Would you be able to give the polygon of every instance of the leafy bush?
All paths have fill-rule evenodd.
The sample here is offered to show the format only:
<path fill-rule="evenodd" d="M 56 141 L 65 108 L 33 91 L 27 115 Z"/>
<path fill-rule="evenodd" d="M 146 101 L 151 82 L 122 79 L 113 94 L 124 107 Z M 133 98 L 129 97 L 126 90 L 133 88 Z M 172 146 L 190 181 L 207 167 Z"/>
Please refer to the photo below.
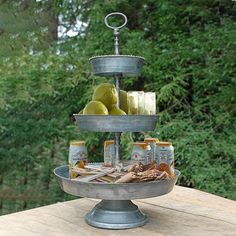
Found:
<path fill-rule="evenodd" d="M 114 136 L 114 134 L 82 132 L 74 125 L 73 114 L 79 112 L 91 98 L 95 85 L 105 81 L 112 81 L 114 79 L 96 78 L 92 75 L 88 60 L 90 56 L 113 53 L 113 39 L 112 32 L 104 26 L 103 19 L 106 14 L 117 9 L 128 16 L 128 26 L 120 32 L 120 43 L 122 54 L 140 55 L 146 57 L 146 64 L 140 77 L 124 78 L 121 83 L 123 89 L 153 91 L 157 93 L 159 122 L 154 132 L 134 134 L 128 133 L 122 134 L 122 158 L 129 158 L 132 142 L 147 136 L 157 137 L 162 140 L 172 141 L 175 147 L 175 165 L 182 173 L 179 181 L 180 185 L 196 188 L 236 200 L 236 147 L 235 120 L 236 112 L 235 53 L 236 45 L 235 22 L 235 4 L 224 1 L 200 1 L 192 0 L 191 4 L 184 1 L 134 1 L 128 4 L 125 0 L 113 1 L 97 1 L 87 6 L 84 0 L 81 12 L 79 8 L 75 11 L 67 5 L 57 1 L 56 12 L 65 15 L 69 18 L 81 14 L 82 19 L 90 23 L 84 32 L 74 37 L 61 39 L 52 45 L 40 47 L 39 40 L 44 38 L 44 29 L 35 32 L 26 32 L 9 35 L 7 44 L 12 45 L 16 40 L 25 46 L 17 48 L 17 53 L 2 57 L 0 64 L 0 133 L 1 141 L 0 154 L 1 170 L 0 183 L 2 188 L 0 202 L 1 214 L 72 198 L 60 190 L 52 173 L 54 167 L 67 163 L 69 141 L 73 139 L 85 139 L 89 150 L 89 156 L 92 161 L 101 161 L 103 157 L 103 141 Z M 77 0 L 72 2 L 78 4 Z"/>

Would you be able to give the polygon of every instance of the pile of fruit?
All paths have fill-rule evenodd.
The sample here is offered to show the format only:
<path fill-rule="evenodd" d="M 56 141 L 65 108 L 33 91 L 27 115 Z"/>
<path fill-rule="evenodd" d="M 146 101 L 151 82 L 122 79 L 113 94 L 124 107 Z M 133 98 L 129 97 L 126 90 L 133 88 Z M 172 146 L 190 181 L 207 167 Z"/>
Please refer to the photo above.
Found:
<path fill-rule="evenodd" d="M 92 99 L 84 108 L 80 113 L 80 114 L 87 115 L 127 115 L 128 111 L 127 100 L 127 94 L 124 90 L 120 90 L 119 99 L 120 97 L 120 107 L 119 109 L 116 105 L 118 98 L 118 94 L 116 89 L 114 85 L 109 83 L 103 83 L 96 87 Z"/>

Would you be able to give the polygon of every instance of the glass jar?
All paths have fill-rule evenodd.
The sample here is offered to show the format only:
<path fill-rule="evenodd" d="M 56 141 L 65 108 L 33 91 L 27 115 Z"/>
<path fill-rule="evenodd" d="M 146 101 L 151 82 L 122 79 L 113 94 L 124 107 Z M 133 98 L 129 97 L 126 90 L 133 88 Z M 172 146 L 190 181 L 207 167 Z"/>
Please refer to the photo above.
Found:
<path fill-rule="evenodd" d="M 150 163 L 150 159 L 149 157 L 151 148 L 149 144 L 144 142 L 136 142 L 133 144 L 133 148 L 131 156 L 131 163 L 140 162 L 145 165 Z"/>
<path fill-rule="evenodd" d="M 104 166 L 108 167 L 112 167 L 113 165 L 114 159 L 115 161 L 115 149 L 114 140 L 106 140 L 104 143 Z"/>
<path fill-rule="evenodd" d="M 84 168 L 84 167 L 88 162 L 88 155 L 87 148 L 85 145 L 85 141 L 72 141 L 70 142 L 69 153 L 69 159 L 68 157 L 69 167 L 70 177 L 72 178 L 76 177 L 76 175 L 74 171 L 77 168 Z"/>
<path fill-rule="evenodd" d="M 144 114 L 147 115 L 155 115 L 156 113 L 156 93 L 154 92 L 146 92 L 144 96 Z"/>
<path fill-rule="evenodd" d="M 149 163 L 154 162 L 155 164 L 156 147 L 156 142 L 159 140 L 155 138 L 145 138 L 144 141 L 145 143 L 149 144 L 151 149 L 150 151 L 148 163 L 149 161 Z"/>
<path fill-rule="evenodd" d="M 129 91 L 127 94 L 128 113 L 130 115 L 140 115 L 144 113 L 144 94 L 146 94 L 142 91 Z"/>
<path fill-rule="evenodd" d="M 175 175 L 174 174 L 174 148 L 170 142 L 157 142 L 156 145 L 156 157 L 157 169 L 160 171 L 165 171 L 171 176 Z"/>

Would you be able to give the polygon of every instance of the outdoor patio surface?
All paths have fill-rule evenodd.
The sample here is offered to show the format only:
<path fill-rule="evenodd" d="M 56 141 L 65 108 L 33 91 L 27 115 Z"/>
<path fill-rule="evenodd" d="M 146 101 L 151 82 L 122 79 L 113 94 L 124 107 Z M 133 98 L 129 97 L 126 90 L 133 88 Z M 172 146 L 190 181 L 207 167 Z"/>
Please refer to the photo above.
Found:
<path fill-rule="evenodd" d="M 136 228 L 124 230 L 107 230 L 95 228 L 88 225 L 84 220 L 84 215 L 94 207 L 98 200 L 85 198 L 51 205 L 2 216 L 0 218 L 0 236 L 32 236 L 36 235 L 51 236 L 55 235 L 60 236 L 73 236 L 77 235 L 82 236 L 114 236 L 118 235 L 127 236 L 139 236 L 143 235 L 148 236 L 157 235 L 184 235 L 188 236 L 193 235 L 197 236 L 202 235 L 225 236 L 236 235 L 236 201 L 230 200 L 210 194 L 198 190 L 177 186 L 175 186 L 174 190 L 169 194 L 159 197 L 154 198 L 137 200 L 133 201 L 148 217 L 148 221 L 146 225 Z"/>

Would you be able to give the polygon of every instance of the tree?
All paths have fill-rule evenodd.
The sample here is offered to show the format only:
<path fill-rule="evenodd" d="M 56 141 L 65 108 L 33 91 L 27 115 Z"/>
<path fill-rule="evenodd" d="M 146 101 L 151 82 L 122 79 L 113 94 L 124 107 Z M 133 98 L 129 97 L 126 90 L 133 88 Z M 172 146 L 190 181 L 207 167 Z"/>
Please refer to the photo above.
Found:
<path fill-rule="evenodd" d="M 47 23 L 42 23 L 42 27 L 31 28 L 20 35 L 13 33 L 8 41 L 0 36 L 5 45 L 0 50 L 3 56 L 0 62 L 0 134 L 1 140 L 0 151 L 1 173 L 0 180 L 2 188 L 2 213 L 28 208 L 71 198 L 60 190 L 52 173 L 54 167 L 67 163 L 69 141 L 73 139 L 86 140 L 91 161 L 101 161 L 103 154 L 102 141 L 112 137 L 112 134 L 102 133 L 81 133 L 73 123 L 73 113 L 80 111 L 91 98 L 95 85 L 108 80 L 104 78 L 96 78 L 92 75 L 88 60 L 92 55 L 113 54 L 113 36 L 111 30 L 106 28 L 103 21 L 106 14 L 119 10 L 128 16 L 128 26 L 120 32 L 120 44 L 122 54 L 140 55 L 146 57 L 146 65 L 140 77 L 126 78 L 122 79 L 122 88 L 126 90 L 136 90 L 153 91 L 157 93 L 159 114 L 159 122 L 154 132 L 136 134 L 124 133 L 122 137 L 122 157 L 127 159 L 133 141 L 148 135 L 164 140 L 172 141 L 175 147 L 175 166 L 182 171 L 179 184 L 200 189 L 236 200 L 235 189 L 236 149 L 234 144 L 236 139 L 235 130 L 235 52 L 235 3 L 226 1 L 164 1 L 141 0 L 128 2 L 123 0 L 115 1 L 77 1 L 41 1 L 29 7 L 42 9 L 55 20 L 54 26 L 64 26 L 67 32 L 79 21 L 85 26 L 79 28 L 77 36 L 71 37 L 67 35 L 57 38 L 55 32 L 51 33 L 53 41 L 49 40 L 48 32 L 53 32 L 44 27 Z M 20 45 L 14 53 L 8 55 L 4 50 L 11 45 L 17 45 L 18 40 Z M 10 12 L 20 14 L 16 9 L 7 7 Z M 12 197 L 13 193 L 19 198 L 18 202 Z M 3 11 L 0 7 L 0 20 Z M 16 183 L 18 187 L 12 191 Z M 51 8 L 56 11 L 51 14 Z M 107 81 L 113 82 L 113 78 Z"/>

